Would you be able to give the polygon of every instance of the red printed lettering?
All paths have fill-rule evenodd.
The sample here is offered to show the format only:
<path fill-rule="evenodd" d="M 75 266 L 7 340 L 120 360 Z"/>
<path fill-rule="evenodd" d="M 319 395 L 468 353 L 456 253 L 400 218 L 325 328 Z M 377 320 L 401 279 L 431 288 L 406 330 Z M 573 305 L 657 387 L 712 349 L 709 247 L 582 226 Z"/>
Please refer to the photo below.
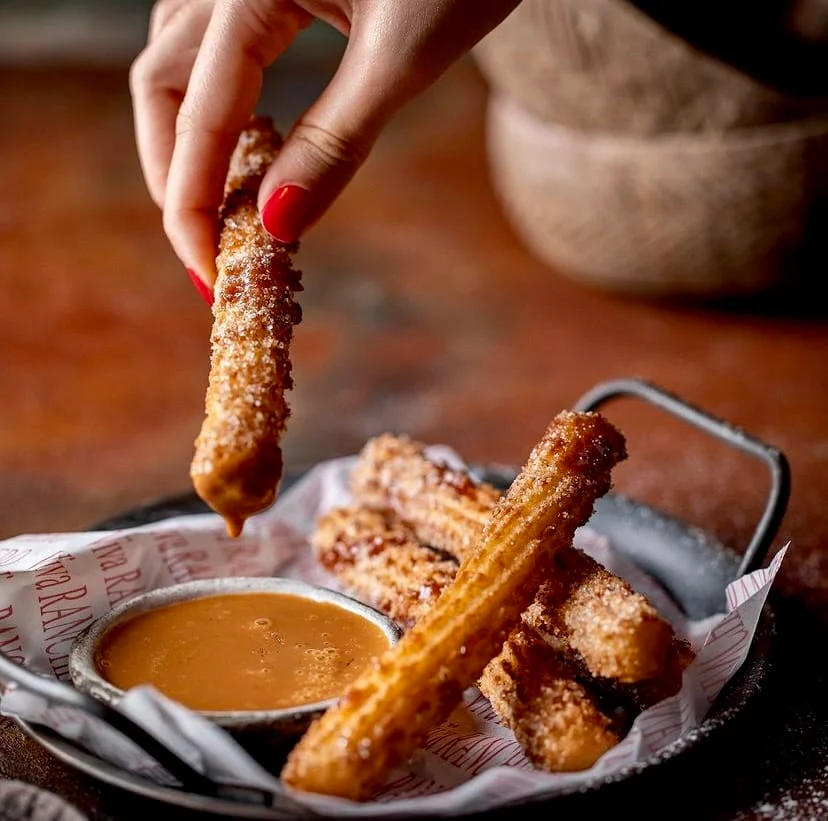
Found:
<path fill-rule="evenodd" d="M 255 545 L 238 545 L 226 548 L 226 553 L 229 575 L 257 575 L 261 573 L 260 546 Z"/>
<path fill-rule="evenodd" d="M 87 585 L 82 585 L 63 592 L 38 597 L 41 615 L 47 614 L 54 605 L 64 601 L 73 601 L 87 597 Z"/>
<path fill-rule="evenodd" d="M 16 628 L 12 627 L 0 628 L 0 648 L 7 657 L 16 662 L 21 664 L 25 662 L 21 640 Z"/>
<path fill-rule="evenodd" d="M 178 552 L 165 543 L 159 547 L 165 568 L 174 582 L 179 582 L 211 575 L 211 567 L 208 561 L 208 553 L 204 550 L 185 550 Z M 177 543 L 182 541 L 185 546 L 187 541 L 179 537 L 175 541 L 175 546 L 182 546 Z"/>
<path fill-rule="evenodd" d="M 9 658 L 18 663 L 24 663 L 25 661 L 23 654 L 22 645 L 17 627 L 11 624 L 10 626 L 0 627 L 0 648 Z M 0 622 L 13 617 L 13 607 L 10 605 L 0 609 Z"/>
<path fill-rule="evenodd" d="M 49 564 L 39 567 L 35 574 L 35 589 L 38 591 L 52 587 L 66 584 L 72 578 L 59 558 L 54 560 Z"/>
<path fill-rule="evenodd" d="M 648 728 L 647 731 L 642 733 L 650 749 L 657 750 L 666 743 L 672 741 L 681 733 L 681 722 L 673 722 L 660 727 Z"/>
<path fill-rule="evenodd" d="M 721 639 L 735 634 L 741 636 L 745 635 L 747 631 L 738 612 L 734 612 L 725 618 L 711 631 L 710 638 L 708 642 Z"/>
<path fill-rule="evenodd" d="M 59 550 L 45 556 L 36 562 L 32 568 L 36 570 L 42 568 L 47 567 L 56 560 L 60 560 L 66 555 Z"/>
<path fill-rule="evenodd" d="M 498 718 L 491 706 L 490 701 L 481 695 L 477 695 L 470 704 L 467 705 L 467 710 L 482 720 L 489 722 L 500 723 Z"/>
<path fill-rule="evenodd" d="M 189 543 L 185 537 L 179 534 L 171 533 L 160 533 L 154 535 L 154 539 L 158 547 L 159 551 L 163 552 L 177 549 L 178 548 L 187 547 Z"/>
<path fill-rule="evenodd" d="M 58 678 L 68 677 L 68 651 L 73 639 L 93 618 L 91 606 L 78 603 L 87 596 L 88 592 L 86 584 L 71 589 L 46 595 L 39 596 L 40 611 L 44 632 L 45 645 L 44 650 L 53 673 Z"/>
<path fill-rule="evenodd" d="M 514 741 L 510 739 L 495 739 L 483 738 L 478 744 L 476 757 L 472 758 L 466 765 L 472 774 L 477 774 L 483 770 L 485 766 L 506 749 L 514 745 Z"/>
<path fill-rule="evenodd" d="M 68 653 L 69 646 L 74 639 L 93 619 L 90 607 L 77 608 L 73 613 L 78 613 L 82 611 L 88 611 L 82 616 L 72 620 L 65 620 L 55 624 L 45 631 L 44 637 L 46 641 L 44 649 L 47 656 L 54 656 L 60 653 Z"/>
<path fill-rule="evenodd" d="M 749 632 L 737 614 L 732 614 L 737 617 L 725 619 L 731 624 L 720 624 L 716 643 L 722 646 L 717 646 L 715 654 L 705 659 L 699 667 L 699 682 L 707 697 L 712 700 L 726 679 L 741 662 L 745 656 Z"/>
<path fill-rule="evenodd" d="M 74 616 L 84 612 L 90 610 L 90 605 L 82 605 L 84 606 L 65 608 L 59 608 L 52 610 L 42 611 L 42 624 L 44 629 L 49 628 L 56 624 L 63 623 Z"/>
<path fill-rule="evenodd" d="M 143 584 L 135 582 L 140 582 L 142 574 L 140 569 L 138 568 L 113 576 L 104 578 L 109 605 L 112 605 L 132 595 L 142 592 L 146 588 Z"/>
<path fill-rule="evenodd" d="M 50 667 L 55 677 L 59 679 L 64 680 L 69 678 L 69 660 L 68 655 L 63 655 L 56 658 L 49 658 Z"/>
<path fill-rule="evenodd" d="M 116 542 L 97 547 L 92 550 L 93 555 L 98 559 L 101 571 L 105 573 L 122 566 L 127 563 L 127 559 L 122 542 Z"/>

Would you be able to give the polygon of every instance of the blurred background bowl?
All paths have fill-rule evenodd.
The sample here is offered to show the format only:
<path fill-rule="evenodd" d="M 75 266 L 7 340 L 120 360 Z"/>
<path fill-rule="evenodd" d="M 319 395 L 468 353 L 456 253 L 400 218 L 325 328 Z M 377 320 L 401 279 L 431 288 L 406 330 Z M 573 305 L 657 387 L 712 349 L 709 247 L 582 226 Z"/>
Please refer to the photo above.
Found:
<path fill-rule="evenodd" d="M 524 0 L 506 20 L 478 44 L 473 55 L 489 87 L 488 148 L 493 183 L 509 219 L 529 249 L 555 269 L 592 285 L 637 294 L 715 297 L 750 294 L 796 283 L 826 265 L 828 181 L 826 150 L 828 127 L 828 12 L 818 14 L 815 3 L 800 2 L 798 14 L 780 15 L 765 7 L 752 11 L 749 26 L 738 8 L 686 2 L 633 4 L 622 0 Z"/>
<path fill-rule="evenodd" d="M 636 136 L 580 132 L 538 120 L 509 98 L 491 96 L 488 106 L 488 146 L 492 183 L 515 230 L 533 253 L 558 271 L 593 286 L 642 295 L 719 297 L 749 294 L 807 278 L 813 270 L 825 270 L 828 187 L 828 117 L 722 132 Z"/>
<path fill-rule="evenodd" d="M 777 3 L 754 4 L 746 21 L 743 3 L 717 4 L 676 0 L 668 3 L 620 0 L 525 0 L 473 50 L 476 62 L 494 93 L 513 99 L 536 118 L 581 131 L 637 135 L 695 131 L 719 131 L 801 119 L 828 111 L 828 10 L 820 0 L 799 0 L 798 7 L 822 5 L 822 21 L 778 14 Z"/>

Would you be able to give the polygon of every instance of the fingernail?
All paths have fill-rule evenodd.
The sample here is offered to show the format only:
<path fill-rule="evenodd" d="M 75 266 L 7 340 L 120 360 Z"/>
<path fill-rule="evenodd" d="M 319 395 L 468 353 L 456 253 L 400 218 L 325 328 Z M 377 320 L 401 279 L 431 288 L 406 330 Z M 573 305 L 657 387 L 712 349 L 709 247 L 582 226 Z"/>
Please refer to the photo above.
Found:
<path fill-rule="evenodd" d="M 277 240 L 284 243 L 292 243 L 298 240 L 307 219 L 311 202 L 311 193 L 305 189 L 295 185 L 285 185 L 276 190 L 264 206 L 261 213 L 261 221 L 266 231 Z"/>
<path fill-rule="evenodd" d="M 186 268 L 187 273 L 196 289 L 200 295 L 209 306 L 212 306 L 214 301 L 213 294 L 201 278 L 190 268 Z"/>

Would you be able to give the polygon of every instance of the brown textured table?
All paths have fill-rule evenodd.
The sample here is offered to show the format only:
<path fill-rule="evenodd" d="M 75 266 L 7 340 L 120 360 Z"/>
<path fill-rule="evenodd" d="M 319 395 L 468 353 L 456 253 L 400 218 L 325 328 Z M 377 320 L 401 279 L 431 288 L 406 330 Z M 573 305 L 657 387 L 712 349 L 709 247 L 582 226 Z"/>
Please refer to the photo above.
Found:
<path fill-rule="evenodd" d="M 828 518 L 824 494 L 828 461 L 828 331 L 823 304 L 813 298 L 767 300 L 748 306 L 670 306 L 593 292 L 533 260 L 511 233 L 487 184 L 483 133 L 484 88 L 472 67 L 464 62 L 397 118 L 345 196 L 304 242 L 299 256 L 306 286 L 294 349 L 296 386 L 285 458 L 293 469 L 355 450 L 371 435 L 389 429 L 452 445 L 469 460 L 520 463 L 550 417 L 599 381 L 631 375 L 650 379 L 786 452 L 793 469 L 793 496 L 776 544 L 793 541 L 779 589 L 778 679 L 762 727 L 748 728 L 737 752 L 710 753 L 706 768 L 677 775 L 682 817 L 739 819 L 828 817 L 824 629 L 828 606 Z M 210 317 L 165 243 L 158 214 L 144 191 L 135 155 L 125 71 L 0 71 L 0 420 L 0 535 L 82 528 L 134 506 L 187 490 L 192 441 L 201 420 Z M 618 488 L 705 528 L 736 548 L 747 543 L 762 506 L 768 478 L 754 463 L 648 409 L 621 402 L 610 411 L 628 435 L 631 457 L 618 474 Z M 0 725 L 0 775 L 40 783 L 66 796 L 92 818 L 134 817 L 141 802 L 69 771 L 6 723 Z M 278 115 L 290 113 L 274 104 L 290 85 L 282 76 L 267 99 Z M 628 798 L 645 817 L 649 802 L 632 793 Z"/>

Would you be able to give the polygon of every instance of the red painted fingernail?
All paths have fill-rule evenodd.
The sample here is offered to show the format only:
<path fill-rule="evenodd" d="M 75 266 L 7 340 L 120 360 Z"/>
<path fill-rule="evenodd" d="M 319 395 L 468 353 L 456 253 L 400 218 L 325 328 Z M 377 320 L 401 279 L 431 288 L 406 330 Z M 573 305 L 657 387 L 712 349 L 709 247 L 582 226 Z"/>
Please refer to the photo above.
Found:
<path fill-rule="evenodd" d="M 261 213 L 261 221 L 267 232 L 276 239 L 284 243 L 293 243 L 298 239 L 305 225 L 309 212 L 311 201 L 311 193 L 305 189 L 295 185 L 285 185 L 276 190 L 264 206 Z"/>
<path fill-rule="evenodd" d="M 196 289 L 200 295 L 209 306 L 212 306 L 214 301 L 213 294 L 204 282 L 192 269 L 186 268 L 187 273 Z"/>

